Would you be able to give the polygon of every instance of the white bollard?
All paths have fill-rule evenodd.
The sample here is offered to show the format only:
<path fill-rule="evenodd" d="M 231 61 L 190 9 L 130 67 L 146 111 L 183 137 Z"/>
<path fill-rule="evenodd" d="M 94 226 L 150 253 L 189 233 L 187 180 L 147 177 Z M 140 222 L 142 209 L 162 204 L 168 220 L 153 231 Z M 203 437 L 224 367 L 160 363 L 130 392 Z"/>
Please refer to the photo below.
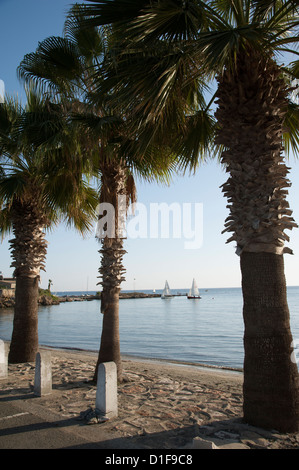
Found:
<path fill-rule="evenodd" d="M 5 344 L 3 340 L 0 340 L 0 379 L 5 378 L 7 377 L 8 373 L 8 356 L 7 356 Z"/>
<path fill-rule="evenodd" d="M 41 396 L 53 393 L 52 392 L 52 378 L 51 355 L 51 351 L 44 351 L 42 352 L 38 352 L 36 355 L 35 377 L 34 384 L 34 395 Z"/>
<path fill-rule="evenodd" d="M 118 415 L 117 385 L 117 368 L 115 362 L 109 362 L 105 363 L 101 363 L 98 368 L 97 386 L 96 397 L 96 408 L 100 413 L 103 417 L 110 418 L 117 417 Z"/>

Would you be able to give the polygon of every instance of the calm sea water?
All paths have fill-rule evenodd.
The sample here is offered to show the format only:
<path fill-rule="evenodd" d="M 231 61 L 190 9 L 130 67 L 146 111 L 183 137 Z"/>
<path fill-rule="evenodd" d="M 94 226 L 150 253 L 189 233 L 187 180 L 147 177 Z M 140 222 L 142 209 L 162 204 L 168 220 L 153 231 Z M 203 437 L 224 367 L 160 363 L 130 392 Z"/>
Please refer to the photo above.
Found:
<path fill-rule="evenodd" d="M 189 300 L 184 296 L 177 296 L 165 301 L 159 298 L 139 299 L 120 299 L 120 338 L 122 354 L 146 358 L 163 359 L 225 367 L 242 368 L 243 362 L 243 329 L 241 289 L 237 288 L 201 290 L 201 300 Z M 102 323 L 102 315 L 100 311 L 100 300 L 78 302 L 68 302 L 49 307 L 43 306 L 39 308 L 39 344 L 44 345 L 99 351 Z M 297 365 L 299 361 L 299 287 L 288 287 L 288 298 L 291 320 L 291 328 L 296 348 Z M 0 309 L 0 339 L 11 340 L 13 320 L 13 309 Z M 188 291 L 180 290 L 181 294 Z"/>

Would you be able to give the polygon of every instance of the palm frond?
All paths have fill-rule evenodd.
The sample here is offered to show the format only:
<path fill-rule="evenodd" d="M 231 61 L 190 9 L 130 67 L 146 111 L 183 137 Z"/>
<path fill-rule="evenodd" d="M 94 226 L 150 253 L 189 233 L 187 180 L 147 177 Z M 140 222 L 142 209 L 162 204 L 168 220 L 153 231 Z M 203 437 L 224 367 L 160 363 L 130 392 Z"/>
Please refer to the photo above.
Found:
<path fill-rule="evenodd" d="M 73 81 L 80 80 L 84 71 L 84 65 L 80 57 L 80 53 L 76 45 L 72 42 L 65 38 L 52 36 L 39 43 L 38 47 L 35 52 L 26 54 L 17 69 L 18 77 L 28 83 L 32 82 L 41 87 L 43 91 L 51 90 L 58 91 L 63 91 L 66 93 L 70 93 L 75 85 Z"/>
<path fill-rule="evenodd" d="M 285 150 L 287 155 L 290 155 L 292 151 L 295 157 L 299 158 L 299 104 L 289 101 L 288 109 L 286 115 L 284 124 L 285 130 L 283 137 Z"/>
<path fill-rule="evenodd" d="M 86 27 L 104 25 L 114 23 L 116 20 L 119 25 L 126 26 L 130 21 L 138 16 L 150 2 L 149 0 L 119 0 L 116 2 L 109 2 L 109 0 L 104 1 L 98 0 L 89 0 L 91 4 L 86 4 L 86 17 L 83 23 Z"/>
<path fill-rule="evenodd" d="M 163 2 L 149 3 L 138 16 L 131 20 L 127 27 L 127 35 L 128 39 L 136 41 L 149 42 L 158 38 L 162 38 L 169 41 L 187 41 L 194 40 L 197 36 L 199 30 L 203 30 L 208 27 L 207 6 L 205 2 L 198 1 L 196 2 L 187 2 L 175 0 L 168 0 Z"/>
<path fill-rule="evenodd" d="M 7 206 L 4 206 L 0 204 L 0 229 L 1 240 L 3 241 L 5 237 L 9 235 L 10 234 L 12 229 L 11 214 L 11 208 Z M 1 196 L 0 198 L 0 202 L 1 204 Z"/>
<path fill-rule="evenodd" d="M 204 162 L 211 158 L 220 158 L 221 147 L 215 146 L 214 141 L 217 127 L 217 123 L 215 119 L 208 110 L 201 110 L 187 117 L 184 132 L 178 139 L 176 143 L 177 152 L 179 157 L 180 167 L 184 172 L 187 170 L 194 172 L 197 168 L 200 162 Z"/>
<path fill-rule="evenodd" d="M 84 160 L 78 150 L 76 138 L 68 127 L 62 112 L 63 104 L 50 103 L 31 89 L 28 95 L 28 102 L 26 107 L 18 109 L 19 113 L 15 113 L 16 105 L 11 101 L 5 102 L 6 111 L 4 123 L 8 132 L 8 137 L 15 145 L 6 146 L 6 160 L 2 167 L 0 182 L 0 199 L 3 210 L 13 206 L 17 200 L 26 203 L 35 202 L 50 224 L 56 224 L 63 218 L 67 218 L 68 222 L 83 231 L 90 227 L 89 219 L 94 218 L 94 210 L 97 203 L 97 194 L 86 182 L 83 175 L 90 172 L 89 160 Z M 3 230 L 7 231 L 8 218 L 6 216 L 2 224 Z M 9 129 L 6 123 L 9 119 Z"/>
<path fill-rule="evenodd" d="M 299 60 L 298 60 L 291 63 L 288 68 L 294 79 L 299 79 Z"/>
<path fill-rule="evenodd" d="M 80 4 L 75 4 L 68 13 L 64 26 L 64 31 L 65 37 L 73 43 L 77 45 L 81 56 L 84 57 L 86 64 L 91 63 L 91 64 L 95 61 L 100 61 L 105 49 L 106 42 L 105 37 L 101 29 L 94 27 L 82 28 L 82 24 L 83 20 L 86 16 L 86 5 Z"/>
<path fill-rule="evenodd" d="M 250 2 L 246 2 L 252 4 L 253 15 L 252 20 L 257 22 L 266 21 L 270 18 L 270 19 L 274 16 L 279 12 L 283 11 L 287 11 L 293 15 L 298 7 L 298 3 L 297 0 L 253 0 Z"/>

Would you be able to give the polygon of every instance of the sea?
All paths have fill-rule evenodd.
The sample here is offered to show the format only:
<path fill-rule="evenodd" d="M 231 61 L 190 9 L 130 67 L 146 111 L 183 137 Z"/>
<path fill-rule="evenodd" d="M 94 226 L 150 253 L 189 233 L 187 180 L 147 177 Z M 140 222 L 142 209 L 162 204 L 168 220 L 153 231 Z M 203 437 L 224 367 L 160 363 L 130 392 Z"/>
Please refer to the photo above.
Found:
<path fill-rule="evenodd" d="M 186 299 L 187 289 L 171 290 L 175 296 L 170 299 L 152 298 L 120 299 L 120 346 L 122 355 L 157 360 L 164 360 L 181 364 L 199 365 L 231 369 L 242 370 L 244 357 L 243 342 L 244 328 L 242 314 L 242 293 L 240 288 L 210 288 L 200 290 L 201 299 Z M 100 311 L 100 300 L 89 300 L 91 301 L 65 302 L 55 306 L 39 306 L 39 344 L 51 347 L 95 351 L 99 351 L 103 317 Z M 295 350 L 291 359 L 299 365 L 299 287 L 288 287 L 287 291 L 291 328 Z M 0 339 L 10 340 L 13 326 L 13 309 L 0 309 Z M 57 292 L 56 295 L 81 295 L 87 292 Z M 142 291 L 146 293 L 152 293 L 152 291 Z"/>

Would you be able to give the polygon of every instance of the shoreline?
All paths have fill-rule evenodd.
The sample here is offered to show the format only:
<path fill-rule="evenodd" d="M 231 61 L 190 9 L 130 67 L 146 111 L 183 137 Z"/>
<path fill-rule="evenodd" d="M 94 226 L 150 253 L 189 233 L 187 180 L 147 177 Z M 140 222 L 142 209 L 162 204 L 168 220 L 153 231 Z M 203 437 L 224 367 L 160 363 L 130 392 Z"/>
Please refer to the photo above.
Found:
<path fill-rule="evenodd" d="M 149 357 L 137 356 L 125 354 L 120 354 L 123 361 L 134 361 L 143 363 L 147 363 L 171 365 L 178 367 L 189 367 L 193 369 L 204 370 L 209 370 L 217 372 L 217 371 L 230 373 L 243 374 L 243 368 L 236 368 L 225 366 L 215 365 L 200 363 L 196 363 L 185 361 L 181 361 L 162 358 L 153 358 Z M 50 346 L 52 345 L 41 344 L 40 347 L 56 351 L 64 351 L 76 354 L 84 354 L 97 357 L 99 351 L 93 350 L 89 350 L 80 348 L 68 347 Z"/>

